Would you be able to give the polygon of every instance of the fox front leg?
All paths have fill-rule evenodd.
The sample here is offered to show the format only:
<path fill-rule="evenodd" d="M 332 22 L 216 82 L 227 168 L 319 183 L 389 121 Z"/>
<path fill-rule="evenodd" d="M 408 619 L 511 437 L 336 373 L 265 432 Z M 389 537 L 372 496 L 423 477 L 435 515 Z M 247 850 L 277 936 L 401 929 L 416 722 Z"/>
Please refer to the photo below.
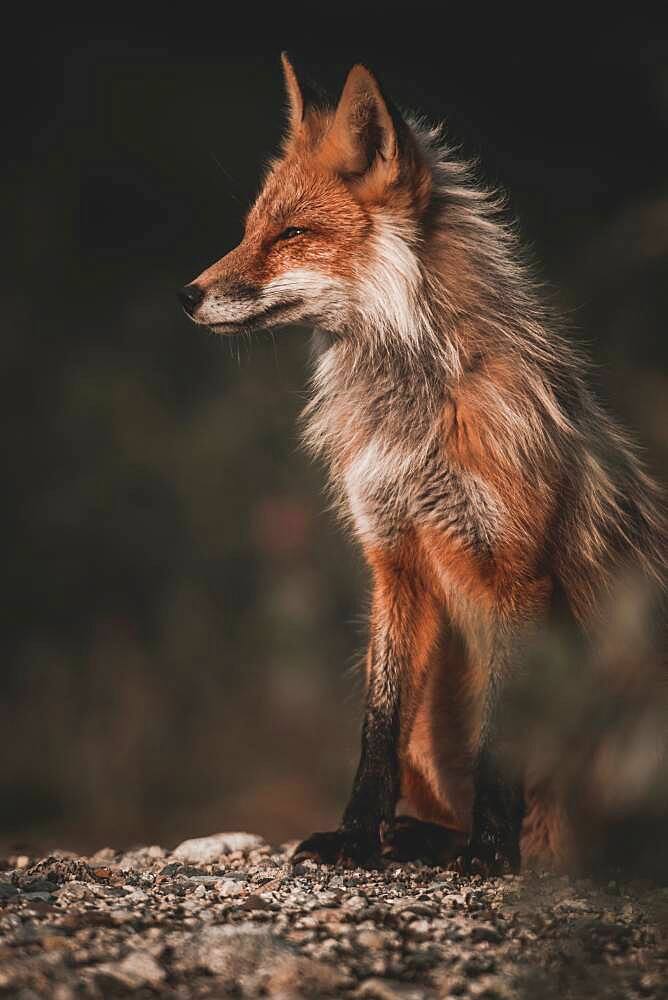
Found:
<path fill-rule="evenodd" d="M 338 831 L 317 833 L 302 842 L 295 851 L 294 859 L 309 857 L 324 863 L 361 864 L 377 863 L 380 859 L 381 837 L 387 827 L 392 825 L 400 789 L 399 747 L 401 702 L 413 668 L 416 630 L 424 614 L 425 598 L 417 582 L 393 562 L 383 557 L 371 562 L 374 575 L 374 591 L 371 624 L 371 639 L 367 660 L 367 696 L 362 735 L 361 755 L 350 799 Z"/>
<path fill-rule="evenodd" d="M 293 857 L 295 861 L 309 858 L 326 864 L 363 865 L 375 864 L 380 860 L 381 834 L 384 827 L 392 823 L 399 794 L 399 772 L 398 753 L 399 731 L 399 681 L 397 667 L 391 663 L 392 654 L 388 652 L 384 658 L 376 656 L 373 642 L 369 654 L 371 676 L 367 694 L 367 701 L 362 731 L 361 754 L 350 799 L 338 830 L 314 834 L 298 845 Z"/>

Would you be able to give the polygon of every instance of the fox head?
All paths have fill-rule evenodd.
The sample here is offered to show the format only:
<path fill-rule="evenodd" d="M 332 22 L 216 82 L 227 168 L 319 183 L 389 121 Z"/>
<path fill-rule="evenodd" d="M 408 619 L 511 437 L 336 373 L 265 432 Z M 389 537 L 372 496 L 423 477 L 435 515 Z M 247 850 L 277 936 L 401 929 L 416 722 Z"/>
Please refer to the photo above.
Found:
<path fill-rule="evenodd" d="M 431 177 L 414 132 L 383 94 L 377 81 L 365 67 L 357 64 L 349 73 L 336 110 L 314 107 L 307 98 L 286 55 L 282 57 L 288 101 L 288 127 L 281 156 L 271 165 L 263 187 L 247 215 L 242 242 L 178 293 L 183 306 L 193 320 L 222 335 L 301 322 L 339 335 L 364 329 L 370 321 L 385 327 L 404 322 L 407 300 L 413 292 L 419 269 L 413 248 L 419 240 L 421 223 L 429 201 Z"/>

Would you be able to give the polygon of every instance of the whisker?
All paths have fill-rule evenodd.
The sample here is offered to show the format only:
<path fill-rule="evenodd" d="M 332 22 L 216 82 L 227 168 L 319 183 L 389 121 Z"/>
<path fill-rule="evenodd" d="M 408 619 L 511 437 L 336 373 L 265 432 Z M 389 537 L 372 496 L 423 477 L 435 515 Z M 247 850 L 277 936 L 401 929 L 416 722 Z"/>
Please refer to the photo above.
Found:
<path fill-rule="evenodd" d="M 213 151 L 209 151 L 212 158 L 220 170 L 229 182 L 232 186 L 236 183 L 230 174 L 220 161 Z M 228 189 L 227 192 L 232 198 L 240 204 L 242 204 L 242 199 L 232 190 Z"/>
<path fill-rule="evenodd" d="M 275 333 L 274 329 L 270 329 L 269 332 L 272 340 L 274 360 L 275 366 L 277 373 L 280 373 L 279 363 Z"/>

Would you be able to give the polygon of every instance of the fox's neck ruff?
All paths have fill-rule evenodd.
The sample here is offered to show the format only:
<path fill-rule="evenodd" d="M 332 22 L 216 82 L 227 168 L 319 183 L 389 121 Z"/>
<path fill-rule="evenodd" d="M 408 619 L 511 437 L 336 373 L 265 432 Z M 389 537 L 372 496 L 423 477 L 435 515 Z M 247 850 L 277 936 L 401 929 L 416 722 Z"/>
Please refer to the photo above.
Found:
<path fill-rule="evenodd" d="M 374 437 L 385 442 L 388 449 L 400 440 L 405 450 L 428 450 L 438 416 L 447 397 L 448 387 L 458 376 L 460 365 L 459 353 L 453 341 L 441 335 L 426 292 L 426 281 L 419 262 L 408 245 L 387 226 L 380 236 L 381 254 L 360 281 L 360 301 L 354 326 L 340 334 L 328 339 L 326 347 L 318 354 L 311 383 L 312 397 L 304 412 L 306 444 L 311 451 L 324 457 L 335 476 L 352 452 Z"/>
<path fill-rule="evenodd" d="M 326 458 L 334 475 L 356 449 L 373 437 L 385 442 L 385 447 L 425 456 L 439 433 L 439 417 L 450 395 L 465 374 L 491 356 L 505 355 L 528 376 L 557 420 L 566 421 L 557 404 L 551 382 L 558 383 L 575 360 L 574 351 L 547 332 L 538 297 L 520 256 L 515 236 L 498 218 L 499 202 L 472 184 L 469 168 L 453 160 L 448 150 L 439 143 L 439 133 L 414 126 L 433 177 L 431 204 L 421 227 L 393 216 L 390 207 L 375 211 L 372 247 L 366 269 L 359 279 L 354 324 L 330 339 L 328 347 L 318 356 L 312 381 L 312 398 L 304 413 L 306 446 Z M 565 348 L 559 355 L 556 344 Z"/>

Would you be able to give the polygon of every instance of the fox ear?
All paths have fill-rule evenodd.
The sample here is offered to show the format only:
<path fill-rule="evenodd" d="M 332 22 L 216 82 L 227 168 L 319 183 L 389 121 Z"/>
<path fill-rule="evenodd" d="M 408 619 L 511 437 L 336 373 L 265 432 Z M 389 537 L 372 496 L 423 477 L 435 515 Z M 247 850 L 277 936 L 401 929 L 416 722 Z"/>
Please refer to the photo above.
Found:
<path fill-rule="evenodd" d="M 367 68 L 359 64 L 350 69 L 335 114 L 330 136 L 340 162 L 337 166 L 341 173 L 352 176 L 361 175 L 371 167 L 377 157 L 386 162 L 397 160 L 406 126 L 399 114 L 384 96 L 376 79 Z"/>
<path fill-rule="evenodd" d="M 282 51 L 281 56 L 285 86 L 288 100 L 288 124 L 289 134 L 292 138 L 300 132 L 309 106 L 313 101 L 314 94 L 310 88 L 300 83 L 293 65 L 285 51 Z"/>

